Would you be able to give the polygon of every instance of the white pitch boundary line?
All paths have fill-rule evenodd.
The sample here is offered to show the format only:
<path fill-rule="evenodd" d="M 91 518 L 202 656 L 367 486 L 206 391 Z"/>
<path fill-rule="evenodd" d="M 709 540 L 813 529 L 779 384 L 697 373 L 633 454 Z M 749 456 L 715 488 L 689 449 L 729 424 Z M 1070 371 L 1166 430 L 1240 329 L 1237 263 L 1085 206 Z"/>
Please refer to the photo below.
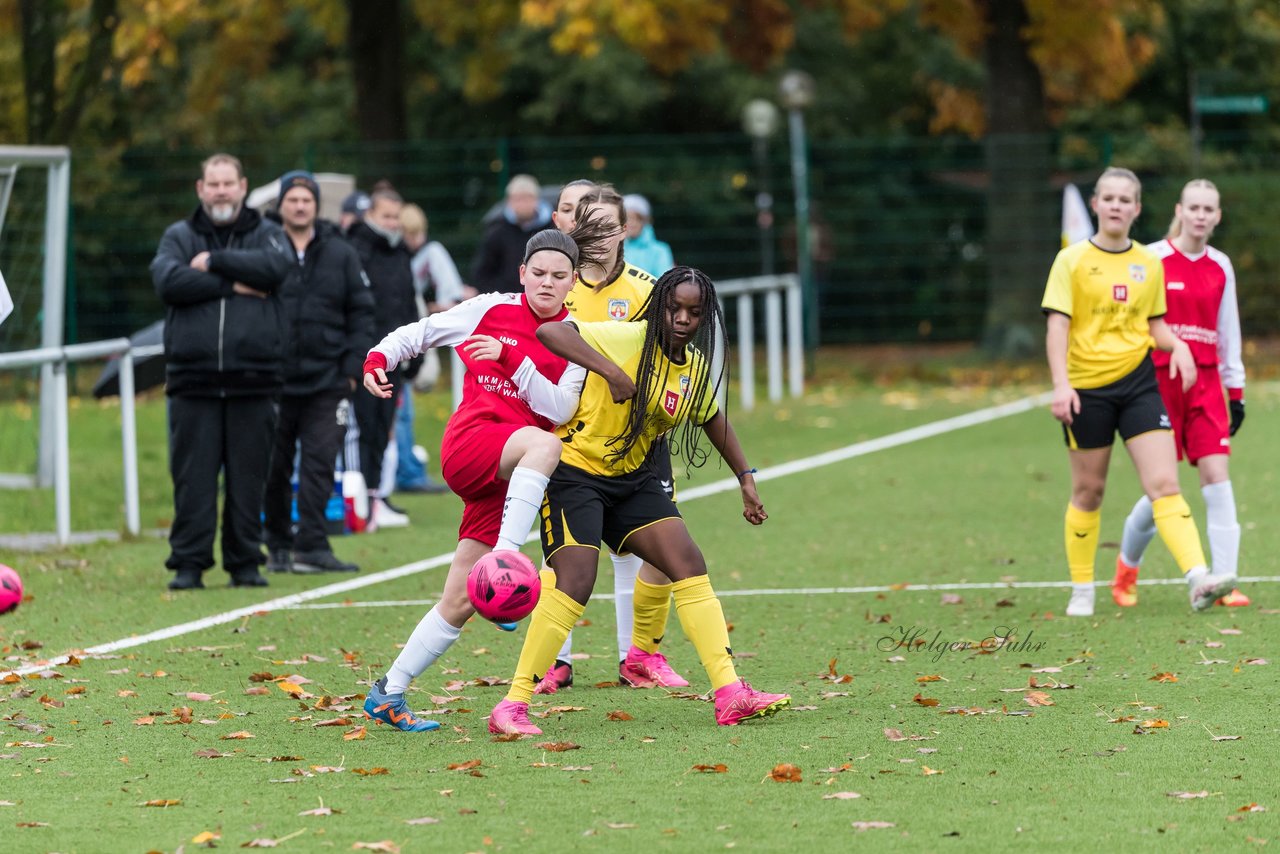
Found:
<path fill-rule="evenodd" d="M 102 655 L 211 628 L 263 612 L 286 609 L 310 601 L 400 578 L 449 564 L 454 552 L 441 555 L 346 581 L 335 583 L 142 634 L 87 648 L 79 652 L 84 656 Z M 769 480 L 810 470 L 834 463 L 1030 411 L 1047 404 L 1051 399 L 1051 391 L 1030 397 L 930 423 L 809 457 L 765 468 L 756 474 L 757 481 Z M 737 479 L 731 477 L 702 486 L 680 491 L 680 500 L 685 502 L 738 488 Z M 0 672 L 0 678 L 13 674 L 26 675 L 66 663 L 69 656 L 61 655 L 40 663 Z M 525 542 L 537 538 L 532 535 Z"/>
<path fill-rule="evenodd" d="M 738 590 L 715 590 L 719 598 L 734 597 L 805 595 L 854 594 L 967 590 L 993 590 L 1043 588 L 1068 588 L 1073 585 L 1069 580 L 1047 581 L 968 583 L 953 583 L 809 588 L 773 588 Z M 331 609 L 423 606 L 435 604 L 436 600 L 411 599 L 407 600 L 377 600 L 358 602 L 302 604 L 287 606 L 291 610 L 326 610 Z M 1183 578 L 1161 578 L 1157 579 L 1141 579 L 1136 583 L 1145 586 L 1186 584 Z M 1239 583 L 1280 583 L 1280 576 L 1239 577 Z M 607 593 L 593 593 L 592 600 L 614 600 L 616 595 Z M 1095 587 L 1110 587 L 1110 581 L 1095 581 Z"/>

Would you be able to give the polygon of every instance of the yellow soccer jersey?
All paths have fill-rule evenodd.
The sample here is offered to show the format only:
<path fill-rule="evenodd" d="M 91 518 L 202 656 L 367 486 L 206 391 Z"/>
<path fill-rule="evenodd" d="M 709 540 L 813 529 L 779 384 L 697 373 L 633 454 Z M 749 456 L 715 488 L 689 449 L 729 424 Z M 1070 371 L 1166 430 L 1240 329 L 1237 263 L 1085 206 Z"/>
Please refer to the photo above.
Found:
<path fill-rule="evenodd" d="M 588 374 L 577 412 L 555 432 L 564 442 L 561 461 L 591 473 L 604 476 L 619 476 L 636 470 L 642 465 L 654 440 L 688 419 L 701 426 L 719 411 L 713 394 L 707 393 L 698 412 L 692 410 L 690 393 L 697 378 L 707 379 L 709 368 L 703 355 L 690 346 L 686 348 L 686 363 L 678 366 L 660 354 L 655 364 L 656 378 L 666 377 L 666 382 L 651 394 L 644 433 L 624 459 L 612 461 L 608 459 L 615 449 L 606 443 L 624 432 L 632 404 L 614 404 L 606 381 L 596 373 Z M 635 377 L 648 324 L 646 320 L 634 323 L 576 323 L 585 342 L 624 369 L 630 376 Z"/>
<path fill-rule="evenodd" d="M 610 284 L 591 286 L 578 277 L 564 304 L 575 320 L 588 322 L 617 321 L 632 321 L 640 317 L 651 293 L 654 280 L 648 273 L 632 265 L 626 265 L 622 274 Z"/>
<path fill-rule="evenodd" d="M 1058 252 L 1050 273 L 1042 303 L 1042 310 L 1059 312 L 1070 317 L 1067 364 L 1070 384 L 1075 388 L 1098 388 L 1119 380 L 1133 371 L 1154 346 L 1149 329 L 1149 320 L 1163 316 L 1166 312 L 1163 264 L 1150 250 L 1135 241 L 1123 252 L 1104 251 L 1085 239 Z"/>

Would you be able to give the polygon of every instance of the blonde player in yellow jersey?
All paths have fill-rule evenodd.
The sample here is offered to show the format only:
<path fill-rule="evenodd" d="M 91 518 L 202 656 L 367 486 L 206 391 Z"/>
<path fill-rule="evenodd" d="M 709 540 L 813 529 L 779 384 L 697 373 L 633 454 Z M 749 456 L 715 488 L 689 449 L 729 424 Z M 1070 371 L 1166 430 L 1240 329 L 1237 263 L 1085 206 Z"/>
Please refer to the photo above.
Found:
<path fill-rule="evenodd" d="M 531 620 L 510 690 L 489 716 L 490 732 L 540 735 L 527 716 L 536 680 L 553 663 L 555 652 L 582 614 L 595 583 L 601 541 L 615 551 L 634 551 L 669 579 L 681 626 L 695 647 L 711 681 L 717 725 L 729 726 L 774 713 L 791 701 L 788 695 L 758 692 L 737 676 L 722 608 L 708 580 L 705 560 L 648 461 L 653 442 L 665 434 L 690 465 L 703 465 L 710 455 L 698 442 L 704 433 L 740 482 L 744 519 L 756 526 L 768 519 L 755 487 L 753 472 L 733 429 L 715 400 L 724 370 L 714 377 L 708 357 L 724 326 L 713 284 L 703 273 L 688 267 L 675 267 L 657 280 L 642 318 L 628 324 L 566 322 L 562 333 L 539 331 L 538 338 L 549 350 L 589 370 L 577 411 L 557 432 L 564 444 L 561 462 L 550 480 L 542 511 L 543 555 L 554 571 L 544 574 L 543 592 Z"/>
<path fill-rule="evenodd" d="M 598 263 L 584 264 L 565 303 L 574 319 L 590 322 L 616 321 L 627 322 L 640 319 L 655 281 L 647 272 L 627 263 L 621 251 L 627 216 L 622 196 L 611 186 L 579 178 L 563 186 L 552 218 L 559 230 L 572 230 L 577 220 L 589 215 L 618 227 L 616 245 L 609 245 Z M 634 554 L 620 555 L 610 552 L 614 573 L 615 610 L 620 684 L 636 687 L 684 687 L 690 683 L 674 670 L 659 649 L 670 614 L 670 581 L 654 567 L 645 564 Z M 552 693 L 573 683 L 571 633 L 536 689 L 538 693 Z M 664 440 L 657 443 L 649 457 L 667 494 L 674 498 L 674 485 L 669 448 Z"/>
<path fill-rule="evenodd" d="M 1092 617 L 1095 603 L 1094 575 L 1101 507 L 1114 437 L 1118 431 L 1136 468 L 1144 492 L 1151 501 L 1157 529 L 1185 576 L 1193 609 L 1201 612 L 1234 588 L 1235 575 L 1211 573 L 1206 566 L 1198 529 L 1180 492 L 1174 439 L 1150 355 L 1152 345 L 1170 353 L 1169 377 L 1181 380 L 1184 391 L 1196 382 L 1196 366 L 1187 344 L 1173 333 L 1163 319 L 1166 310 L 1162 263 L 1152 252 L 1129 237 L 1131 227 L 1141 210 L 1141 184 L 1132 171 L 1112 166 L 1098 178 L 1090 204 L 1098 219 L 1098 234 L 1060 251 L 1051 270 L 1041 307 L 1047 316 L 1046 350 L 1053 381 L 1052 415 L 1062 423 L 1071 467 L 1072 493 L 1065 517 L 1065 545 L 1073 590 L 1066 611 L 1068 616 Z"/>

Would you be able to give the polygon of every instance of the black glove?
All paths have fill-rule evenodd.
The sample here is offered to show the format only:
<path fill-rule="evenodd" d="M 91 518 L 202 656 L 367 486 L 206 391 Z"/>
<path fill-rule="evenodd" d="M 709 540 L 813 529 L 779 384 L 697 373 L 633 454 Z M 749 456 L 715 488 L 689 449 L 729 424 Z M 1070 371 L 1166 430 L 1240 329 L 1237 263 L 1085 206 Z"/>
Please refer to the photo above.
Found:
<path fill-rule="evenodd" d="M 425 354 L 418 354 L 403 364 L 402 371 L 406 380 L 413 380 L 420 370 L 424 362 L 425 358 Z"/>
<path fill-rule="evenodd" d="M 1245 405 L 1243 399 L 1239 400 L 1231 400 L 1228 402 L 1230 415 L 1230 423 L 1229 436 L 1235 436 L 1245 419 Z"/>

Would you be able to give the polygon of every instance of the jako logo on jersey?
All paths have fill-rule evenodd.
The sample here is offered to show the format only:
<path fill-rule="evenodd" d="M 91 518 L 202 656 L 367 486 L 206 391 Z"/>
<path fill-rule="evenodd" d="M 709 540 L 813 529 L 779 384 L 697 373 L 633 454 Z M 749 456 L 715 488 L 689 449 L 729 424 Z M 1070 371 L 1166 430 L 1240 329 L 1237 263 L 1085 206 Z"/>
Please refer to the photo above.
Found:
<path fill-rule="evenodd" d="M 668 414 L 673 417 L 675 416 L 679 405 L 679 394 L 670 390 L 666 390 L 664 394 L 663 407 Z"/>
<path fill-rule="evenodd" d="M 620 321 L 627 319 L 630 313 L 630 301 L 626 299 L 610 299 L 608 302 L 608 314 L 611 319 Z"/>
<path fill-rule="evenodd" d="M 1127 292 L 1127 285 L 1121 284 L 1113 284 L 1113 301 L 1122 303 L 1127 302 L 1128 293 Z"/>
<path fill-rule="evenodd" d="M 1129 274 L 1131 279 L 1136 283 L 1141 283 L 1145 282 L 1145 277 L 1146 267 L 1142 264 L 1129 264 Z"/>
<path fill-rule="evenodd" d="M 690 379 L 688 375 L 681 375 L 679 379 L 680 391 L 680 396 L 683 397 L 687 395 L 690 384 Z"/>
<path fill-rule="evenodd" d="M 1168 290 L 1182 290 L 1185 288 L 1185 284 L 1180 281 L 1171 281 L 1167 282 L 1166 286 Z"/>
<path fill-rule="evenodd" d="M 514 347 L 519 347 L 519 342 L 515 339 L 507 336 L 499 335 L 498 340 L 505 344 Z"/>

